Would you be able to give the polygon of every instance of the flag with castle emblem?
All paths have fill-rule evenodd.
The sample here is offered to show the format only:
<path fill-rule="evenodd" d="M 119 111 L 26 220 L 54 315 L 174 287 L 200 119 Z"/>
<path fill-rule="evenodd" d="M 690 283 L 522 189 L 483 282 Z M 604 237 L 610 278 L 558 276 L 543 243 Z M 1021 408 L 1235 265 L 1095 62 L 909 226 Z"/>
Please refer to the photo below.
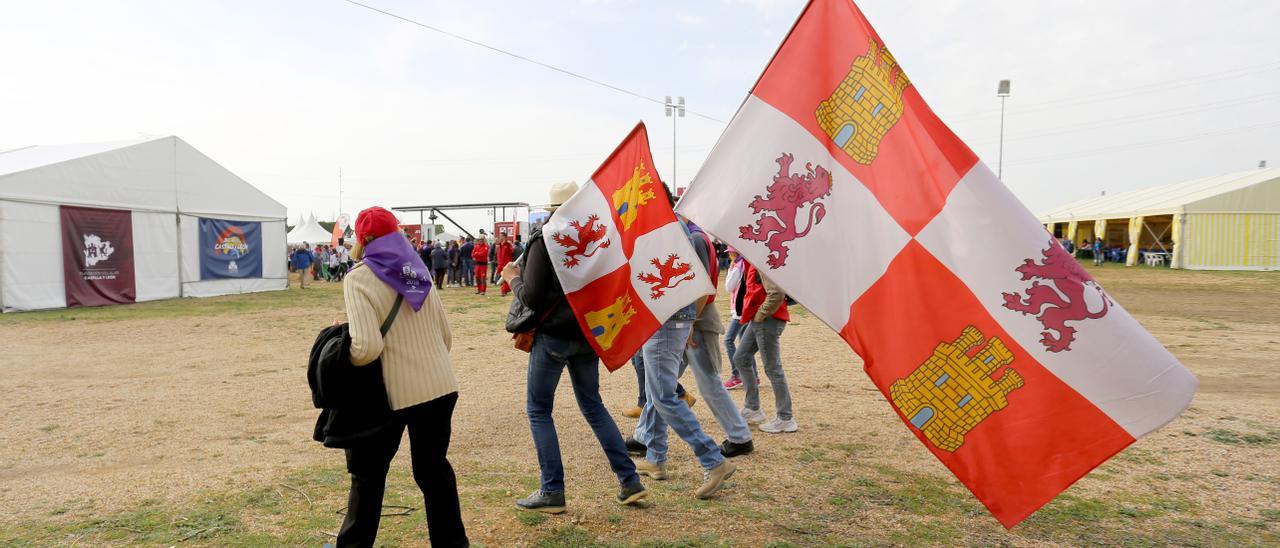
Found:
<path fill-rule="evenodd" d="M 557 274 L 585 336 L 611 372 L 624 364 L 669 317 L 701 296 L 712 294 L 715 289 L 665 195 L 665 189 L 654 168 L 644 123 L 638 124 L 583 187 L 555 211 L 543 228 L 543 238 Z"/>
<path fill-rule="evenodd" d="M 866 371 L 908 428 L 1007 527 L 1014 526 L 1106 459 L 1175 418 L 1189 404 L 1198 381 L 1096 283 L 978 158 L 931 110 L 884 43 L 851 0 L 811 0 L 728 127 L 676 209 L 735 248 L 840 335 L 864 361 Z"/>

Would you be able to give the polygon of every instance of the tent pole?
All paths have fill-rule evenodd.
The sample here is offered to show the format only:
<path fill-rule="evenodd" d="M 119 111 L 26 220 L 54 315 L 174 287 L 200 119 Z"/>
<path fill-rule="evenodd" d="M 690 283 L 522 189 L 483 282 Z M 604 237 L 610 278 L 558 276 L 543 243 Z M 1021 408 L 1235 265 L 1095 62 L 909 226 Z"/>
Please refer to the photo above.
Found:
<path fill-rule="evenodd" d="M 183 276 L 183 255 L 181 221 L 180 223 L 181 214 L 180 207 L 178 203 L 179 188 L 177 172 L 177 138 L 172 136 L 173 154 L 172 172 L 175 195 L 174 194 L 175 227 L 177 247 L 177 266 L 178 268 L 177 277 L 179 285 L 179 298 L 185 297 L 185 290 Z"/>

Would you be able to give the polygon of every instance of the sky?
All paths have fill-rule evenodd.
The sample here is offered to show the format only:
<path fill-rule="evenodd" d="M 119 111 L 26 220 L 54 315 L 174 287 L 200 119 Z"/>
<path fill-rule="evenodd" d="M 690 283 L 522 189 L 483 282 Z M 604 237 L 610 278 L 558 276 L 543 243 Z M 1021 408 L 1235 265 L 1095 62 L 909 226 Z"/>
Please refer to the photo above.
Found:
<path fill-rule="evenodd" d="M 665 182 L 687 185 L 803 7 L 803 0 L 612 1 L 608 0 L 506 1 L 360 0 L 370 5 L 651 98 L 684 96 L 691 113 L 672 122 L 662 106 L 452 38 L 341 0 L 133 0 L 121 1 L 0 2 L 0 151 L 29 145 L 111 141 L 177 135 L 288 207 L 291 222 L 312 212 L 323 220 L 367 207 L 505 201 L 543 204 L 550 184 L 571 179 L 582 184 L 638 120 L 647 125 L 658 172 Z M 856 1 L 930 106 L 990 167 L 998 165 L 1001 103 L 995 94 L 998 79 L 1013 81 L 1004 121 L 1003 180 L 1035 212 L 1083 198 L 1257 168 L 1261 159 L 1280 166 L 1280 2 L 1151 0 L 1026 2 L 987 0 L 860 0 Z M 472 231 L 491 222 L 483 211 L 454 216 Z"/>

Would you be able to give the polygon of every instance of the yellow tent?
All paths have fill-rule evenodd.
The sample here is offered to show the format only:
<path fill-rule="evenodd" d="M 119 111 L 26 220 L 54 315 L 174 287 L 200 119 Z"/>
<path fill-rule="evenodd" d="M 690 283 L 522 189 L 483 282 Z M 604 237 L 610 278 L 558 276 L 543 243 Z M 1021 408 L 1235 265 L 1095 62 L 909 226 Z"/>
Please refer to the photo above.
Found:
<path fill-rule="evenodd" d="M 1058 223 L 1080 224 L 1091 223 L 1108 248 L 1122 247 L 1128 249 L 1127 264 L 1167 264 L 1175 268 L 1221 270 L 1280 270 L 1280 168 L 1270 168 L 1208 178 L 1087 199 L 1042 212 L 1038 216 L 1041 222 L 1052 226 Z"/>

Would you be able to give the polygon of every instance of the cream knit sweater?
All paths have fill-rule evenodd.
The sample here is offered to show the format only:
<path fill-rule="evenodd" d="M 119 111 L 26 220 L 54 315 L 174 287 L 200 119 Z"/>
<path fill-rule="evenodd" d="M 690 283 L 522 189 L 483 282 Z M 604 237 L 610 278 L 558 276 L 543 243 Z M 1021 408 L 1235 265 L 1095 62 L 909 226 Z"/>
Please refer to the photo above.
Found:
<path fill-rule="evenodd" d="M 396 291 L 375 276 L 369 268 L 358 265 L 344 279 L 344 297 L 351 335 L 351 361 L 355 366 L 367 365 L 381 356 L 384 380 L 392 409 L 402 409 L 433 400 L 459 390 L 449 354 L 451 347 L 451 331 L 436 287 L 430 292 L 421 309 L 415 312 L 407 302 L 403 303 L 397 318 L 384 339 L 380 333 L 380 328 L 396 299 Z"/>

